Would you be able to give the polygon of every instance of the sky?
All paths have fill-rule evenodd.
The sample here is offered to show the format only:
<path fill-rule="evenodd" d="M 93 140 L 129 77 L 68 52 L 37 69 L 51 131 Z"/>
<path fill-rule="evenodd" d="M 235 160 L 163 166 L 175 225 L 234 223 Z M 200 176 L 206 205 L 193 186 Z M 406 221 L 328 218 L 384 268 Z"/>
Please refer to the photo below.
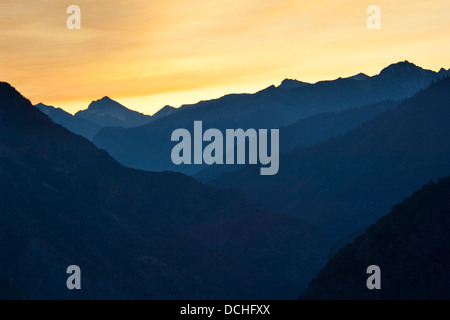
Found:
<path fill-rule="evenodd" d="M 40 102 L 62 108 L 71 113 L 87 108 L 89 102 L 107 95 L 131 109 L 151 115 L 165 105 L 176 106 L 219 97 L 229 93 L 254 92 L 273 84 L 278 85 L 285 77 L 310 82 L 353 75 L 362 72 L 372 76 L 391 63 L 407 60 L 427 69 L 450 68 L 450 0 L 343 0 L 339 1 L 317 0 L 157 0 L 89 0 L 0 0 L 0 81 L 9 82 L 35 104 Z M 371 5 L 378 5 L 381 11 L 381 29 L 369 30 L 366 23 L 369 16 L 366 9 Z M 78 5 L 81 11 L 81 29 L 69 30 L 66 23 L 70 15 L 66 12 L 69 5 Z"/>

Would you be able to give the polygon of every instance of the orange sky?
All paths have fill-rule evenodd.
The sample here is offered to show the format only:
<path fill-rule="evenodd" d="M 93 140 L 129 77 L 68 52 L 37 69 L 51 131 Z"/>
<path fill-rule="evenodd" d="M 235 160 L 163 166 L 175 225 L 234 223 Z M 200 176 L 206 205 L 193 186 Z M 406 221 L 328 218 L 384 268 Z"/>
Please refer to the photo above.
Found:
<path fill-rule="evenodd" d="M 364 72 L 370 75 L 375 74 L 390 63 L 408 60 L 427 69 L 450 68 L 450 0 L 379 0 L 375 2 L 356 0 L 329 1 L 325 0 L 298 1 L 288 0 L 126 0 L 69 0 L 0 0 L 0 80 L 9 82 L 34 103 L 42 102 L 61 107 L 72 113 L 86 108 L 89 102 L 107 95 L 132 109 L 151 114 L 167 104 L 177 106 L 234 92 L 253 92 L 273 84 L 277 85 L 286 77 L 311 82 Z M 368 30 L 366 26 L 367 7 L 372 4 L 380 5 L 382 30 Z M 67 30 L 67 6 L 75 4 L 81 8 L 81 30 Z"/>

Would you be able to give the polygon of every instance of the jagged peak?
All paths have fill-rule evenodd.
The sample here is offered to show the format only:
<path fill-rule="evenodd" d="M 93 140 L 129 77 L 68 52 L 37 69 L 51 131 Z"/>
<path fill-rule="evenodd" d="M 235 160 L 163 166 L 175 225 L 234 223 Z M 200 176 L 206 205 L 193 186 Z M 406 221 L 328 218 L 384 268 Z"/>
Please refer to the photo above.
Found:
<path fill-rule="evenodd" d="M 301 87 L 309 84 L 310 83 L 299 81 L 300 80 L 285 78 L 287 79 L 284 79 L 278 87 L 278 88 L 287 89 L 291 89 Z"/>
<path fill-rule="evenodd" d="M 24 107 L 28 108 L 29 107 L 33 109 L 31 102 L 27 99 L 10 84 L 6 82 L 0 82 L 0 109 L 4 110 L 8 109 L 11 110 L 15 110 L 24 109 Z M 23 103 L 24 101 L 29 103 Z"/>
<path fill-rule="evenodd" d="M 7 82 L 1 81 L 0 82 L 0 89 L 9 89 L 13 90 L 17 92 L 18 91 Z"/>
<path fill-rule="evenodd" d="M 117 102 L 115 101 L 108 96 L 105 96 L 102 98 L 95 101 L 110 102 Z"/>
<path fill-rule="evenodd" d="M 95 100 L 90 103 L 89 107 L 93 106 L 94 107 L 100 106 L 104 106 L 104 105 L 112 103 L 121 105 L 121 104 L 107 96 L 104 96 L 103 98 L 96 100 Z"/>
<path fill-rule="evenodd" d="M 49 115 L 52 109 L 57 109 L 52 106 L 48 105 L 45 104 L 40 102 L 40 103 L 37 104 L 33 106 L 38 109 L 45 114 Z"/>
<path fill-rule="evenodd" d="M 158 111 L 161 111 L 170 110 L 175 109 L 173 106 L 167 105 L 165 106 Z"/>
<path fill-rule="evenodd" d="M 54 107 L 49 105 L 48 105 L 41 102 L 40 102 L 36 104 L 35 103 L 35 107 L 39 108 L 40 107 Z"/>
<path fill-rule="evenodd" d="M 385 68 L 381 71 L 379 75 L 385 75 L 403 73 L 409 73 L 415 71 L 424 71 L 424 69 L 406 60 L 404 61 L 398 62 L 390 65 Z"/>
<path fill-rule="evenodd" d="M 85 110 L 80 111 L 80 113 L 91 112 L 98 112 L 109 111 L 113 110 L 132 111 L 118 102 L 114 100 L 107 96 L 104 96 L 103 98 L 96 100 L 92 101 L 89 105 L 87 109 Z"/>
<path fill-rule="evenodd" d="M 0 82 L 0 116 L 5 119 L 1 120 L 11 123 L 10 124 L 14 123 L 18 124 L 19 123 L 23 124 L 29 121 L 51 121 L 48 117 L 37 108 L 33 106 L 33 104 L 10 84 L 6 82 Z M 6 117 L 10 120 L 5 120 Z"/>

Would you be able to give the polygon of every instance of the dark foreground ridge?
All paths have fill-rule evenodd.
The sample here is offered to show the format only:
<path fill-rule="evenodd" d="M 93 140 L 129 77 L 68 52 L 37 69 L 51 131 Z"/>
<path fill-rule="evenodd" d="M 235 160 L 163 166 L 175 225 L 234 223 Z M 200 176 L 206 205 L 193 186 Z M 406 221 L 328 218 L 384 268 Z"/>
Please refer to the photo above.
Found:
<path fill-rule="evenodd" d="M 436 184 L 432 183 L 426 185 L 412 196 L 393 208 L 392 213 L 382 218 L 355 241 L 342 250 L 331 260 L 311 283 L 301 298 L 308 299 L 450 299 L 450 278 L 447 273 L 450 268 L 450 177 L 439 180 Z M 366 285 L 366 281 L 369 276 L 365 271 L 369 265 L 378 265 L 381 270 L 381 290 L 369 290 Z"/>

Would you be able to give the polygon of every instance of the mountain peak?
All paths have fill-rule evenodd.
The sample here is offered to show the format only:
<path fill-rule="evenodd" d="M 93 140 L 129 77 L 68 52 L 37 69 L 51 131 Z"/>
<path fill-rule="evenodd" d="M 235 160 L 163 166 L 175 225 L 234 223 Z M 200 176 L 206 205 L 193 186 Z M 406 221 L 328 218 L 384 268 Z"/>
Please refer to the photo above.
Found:
<path fill-rule="evenodd" d="M 170 115 L 178 110 L 178 109 L 175 108 L 171 106 L 167 105 L 165 106 L 154 114 L 153 113 L 153 117 L 152 115 L 153 120 L 156 120 L 167 116 Z"/>
<path fill-rule="evenodd" d="M 0 82 L 0 96 L 7 98 L 23 98 L 23 96 L 13 87 L 8 83 L 6 82 Z"/>
<path fill-rule="evenodd" d="M 383 76 L 396 75 L 408 75 L 414 72 L 416 72 L 421 71 L 421 72 L 425 71 L 424 69 L 406 60 L 404 61 L 392 64 L 382 70 L 379 75 Z"/>
<path fill-rule="evenodd" d="M 104 96 L 103 98 L 93 101 L 90 103 L 87 110 L 92 111 L 101 111 L 115 109 L 122 110 L 127 109 L 126 107 L 114 100 L 107 96 Z"/>
<path fill-rule="evenodd" d="M 369 76 L 363 73 L 359 73 L 353 76 L 347 78 L 350 79 L 351 79 L 359 81 L 369 79 L 367 78 L 371 78 Z"/>
<path fill-rule="evenodd" d="M 285 89 L 291 89 L 300 87 L 310 84 L 305 82 L 304 82 L 293 79 L 289 79 L 288 78 L 284 79 L 278 87 L 278 88 Z"/>
<path fill-rule="evenodd" d="M 104 96 L 104 97 L 96 101 L 107 102 L 116 102 L 108 96 Z"/>
<path fill-rule="evenodd" d="M 75 117 L 88 120 L 101 127 L 130 127 L 139 126 L 147 123 L 152 120 L 151 116 L 145 115 L 139 112 L 127 108 L 118 102 L 105 95 L 103 98 L 91 102 L 86 110 L 79 111 L 75 115 Z"/>

